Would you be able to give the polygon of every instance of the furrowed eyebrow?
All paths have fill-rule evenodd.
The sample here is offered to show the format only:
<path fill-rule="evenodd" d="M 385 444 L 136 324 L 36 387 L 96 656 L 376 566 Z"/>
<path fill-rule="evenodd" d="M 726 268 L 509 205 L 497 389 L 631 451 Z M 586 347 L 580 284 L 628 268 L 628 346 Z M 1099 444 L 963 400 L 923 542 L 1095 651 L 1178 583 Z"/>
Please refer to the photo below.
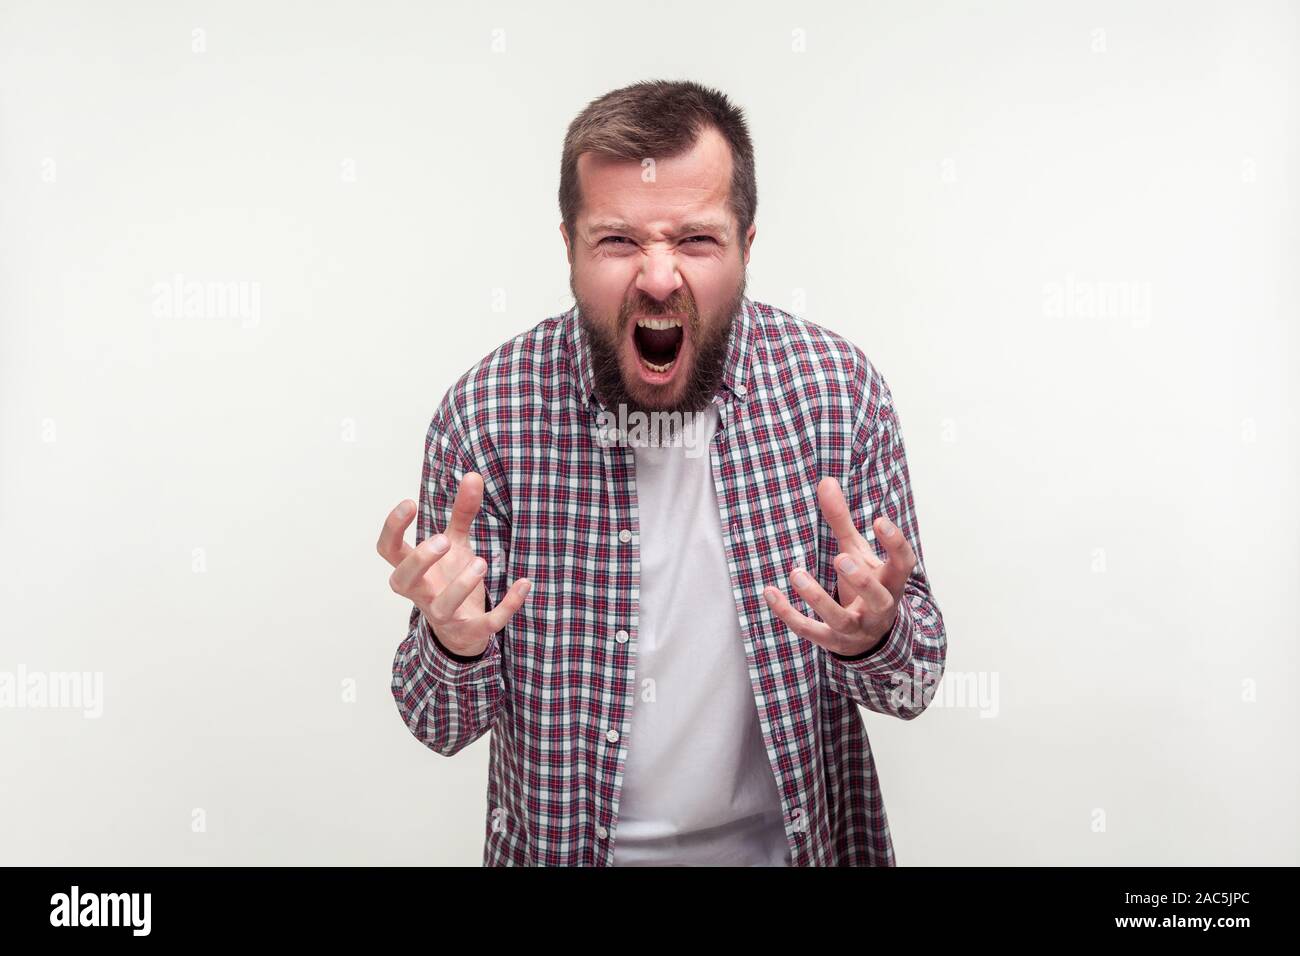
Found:
<path fill-rule="evenodd" d="M 726 237 L 726 229 L 723 224 L 710 221 L 705 221 L 701 221 L 689 222 L 682 225 L 679 232 L 680 235 L 703 233 L 715 233 Z"/>
<path fill-rule="evenodd" d="M 726 237 L 726 229 L 723 224 L 716 222 L 703 220 L 684 223 L 675 233 L 669 235 L 685 235 L 703 233 L 714 233 Z M 606 221 L 592 224 L 588 229 L 591 234 L 610 232 L 635 234 L 636 230 L 627 223 L 620 221 Z"/>

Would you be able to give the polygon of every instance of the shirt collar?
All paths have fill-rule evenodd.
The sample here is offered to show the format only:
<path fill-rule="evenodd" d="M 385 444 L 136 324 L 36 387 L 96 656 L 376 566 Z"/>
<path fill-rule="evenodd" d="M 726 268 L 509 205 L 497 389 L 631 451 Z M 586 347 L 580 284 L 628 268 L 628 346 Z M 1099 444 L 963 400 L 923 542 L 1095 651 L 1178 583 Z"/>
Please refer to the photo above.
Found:
<path fill-rule="evenodd" d="M 741 306 L 733 323 L 729 347 L 721 385 L 740 401 L 746 401 L 749 387 L 749 370 L 752 363 L 753 342 L 755 319 L 753 305 L 748 297 L 742 297 Z M 566 348 L 576 376 L 576 388 L 584 403 L 589 405 L 595 398 L 595 382 L 590 344 L 579 317 L 579 308 L 576 302 L 566 315 Z"/>

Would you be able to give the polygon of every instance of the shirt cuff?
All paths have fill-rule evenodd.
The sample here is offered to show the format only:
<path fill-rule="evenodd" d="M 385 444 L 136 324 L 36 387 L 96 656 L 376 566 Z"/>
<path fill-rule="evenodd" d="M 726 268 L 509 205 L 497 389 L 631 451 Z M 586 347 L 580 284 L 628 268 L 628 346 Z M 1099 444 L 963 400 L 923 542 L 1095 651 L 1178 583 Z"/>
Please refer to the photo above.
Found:
<path fill-rule="evenodd" d="M 493 635 L 484 651 L 475 656 L 466 656 L 453 653 L 440 643 L 421 612 L 417 624 L 417 641 L 421 662 L 425 670 L 439 681 L 451 684 L 472 683 L 491 676 L 491 666 L 499 655 L 499 643 L 497 635 Z"/>
<path fill-rule="evenodd" d="M 906 670 L 912 656 L 913 632 L 914 623 L 909 602 L 905 593 L 899 604 L 897 615 L 889 633 L 873 648 L 859 655 L 847 656 L 831 651 L 831 655 L 846 666 L 864 673 L 883 674 Z"/>
<path fill-rule="evenodd" d="M 830 652 L 837 658 L 844 661 L 859 661 L 879 652 L 888 642 L 898 624 L 898 618 L 899 614 L 896 614 L 894 623 L 889 631 L 876 642 L 872 647 L 865 651 L 855 655 L 843 655 L 833 651 Z"/>

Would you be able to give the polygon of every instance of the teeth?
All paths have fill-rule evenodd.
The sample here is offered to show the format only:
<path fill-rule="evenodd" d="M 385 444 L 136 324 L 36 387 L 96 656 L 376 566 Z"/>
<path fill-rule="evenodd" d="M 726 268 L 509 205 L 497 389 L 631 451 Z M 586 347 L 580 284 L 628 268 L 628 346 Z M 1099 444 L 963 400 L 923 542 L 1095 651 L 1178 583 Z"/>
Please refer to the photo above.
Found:
<path fill-rule="evenodd" d="M 643 359 L 644 364 L 653 371 L 660 373 L 667 372 L 675 363 L 675 359 L 664 365 L 658 365 Z"/>
<path fill-rule="evenodd" d="M 642 318 L 637 321 L 637 326 L 657 330 L 663 330 L 672 328 L 681 327 L 682 323 L 680 319 L 672 318 L 663 319 L 661 318 Z"/>

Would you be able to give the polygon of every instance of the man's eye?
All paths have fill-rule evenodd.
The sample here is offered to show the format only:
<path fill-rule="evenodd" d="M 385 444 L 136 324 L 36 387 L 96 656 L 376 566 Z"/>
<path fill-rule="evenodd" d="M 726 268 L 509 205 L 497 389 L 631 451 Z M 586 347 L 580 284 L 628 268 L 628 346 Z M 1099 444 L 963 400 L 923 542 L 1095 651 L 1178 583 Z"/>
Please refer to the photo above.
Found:
<path fill-rule="evenodd" d="M 601 239 L 598 244 L 626 244 L 631 241 L 626 237 L 618 236 L 608 236 Z M 689 244 L 696 244 L 698 241 L 704 243 L 712 243 L 716 241 L 711 236 L 693 236 L 684 241 Z"/>

